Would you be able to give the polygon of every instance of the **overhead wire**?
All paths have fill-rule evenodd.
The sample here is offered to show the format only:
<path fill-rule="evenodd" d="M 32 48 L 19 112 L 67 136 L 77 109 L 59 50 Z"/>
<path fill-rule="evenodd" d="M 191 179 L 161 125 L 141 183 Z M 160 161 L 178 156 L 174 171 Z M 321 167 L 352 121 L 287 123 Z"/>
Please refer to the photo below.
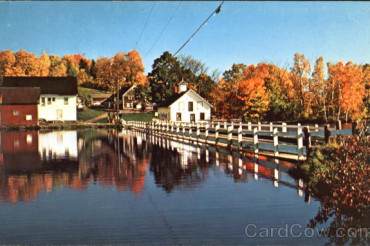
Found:
<path fill-rule="evenodd" d="M 159 35 L 156 39 L 155 41 L 150 48 L 146 53 L 144 57 L 147 57 L 148 53 L 149 55 L 151 51 L 156 44 L 163 34 L 164 32 L 167 28 L 170 22 L 171 22 L 175 15 L 178 9 L 181 4 L 181 3 L 180 1 L 173 13 L 169 20 L 168 20 L 166 24 Z"/>
<path fill-rule="evenodd" d="M 188 39 L 174 54 L 173 56 L 176 56 L 178 53 L 179 52 L 187 45 L 198 32 L 202 27 L 206 25 L 208 21 L 213 15 L 217 14 L 221 11 L 221 7 L 224 2 L 223 0 L 222 2 L 208 17 Z"/>
<path fill-rule="evenodd" d="M 145 30 L 147 25 L 152 12 L 156 3 L 157 2 L 154 2 L 151 8 L 146 20 L 141 32 L 137 41 L 135 45 L 135 50 L 136 50 L 139 43 Z"/>

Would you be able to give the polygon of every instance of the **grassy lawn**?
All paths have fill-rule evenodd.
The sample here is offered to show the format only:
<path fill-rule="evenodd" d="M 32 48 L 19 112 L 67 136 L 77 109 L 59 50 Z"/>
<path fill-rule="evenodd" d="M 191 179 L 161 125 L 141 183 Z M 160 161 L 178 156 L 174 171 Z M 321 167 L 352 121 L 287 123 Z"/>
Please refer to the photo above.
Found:
<path fill-rule="evenodd" d="M 106 112 L 101 110 L 93 109 L 87 107 L 82 111 L 78 111 L 77 114 L 77 119 L 80 121 L 85 121 L 96 117 L 102 114 L 106 113 Z"/>
<path fill-rule="evenodd" d="M 154 116 L 154 114 L 152 113 L 140 113 L 138 114 L 123 114 L 122 113 L 121 118 L 127 121 L 142 121 L 146 122 L 151 121 Z"/>
<path fill-rule="evenodd" d="M 81 97 L 85 102 L 90 100 L 89 95 L 92 94 L 109 94 L 111 93 L 95 89 L 82 87 L 78 87 L 78 93 L 79 97 Z"/>

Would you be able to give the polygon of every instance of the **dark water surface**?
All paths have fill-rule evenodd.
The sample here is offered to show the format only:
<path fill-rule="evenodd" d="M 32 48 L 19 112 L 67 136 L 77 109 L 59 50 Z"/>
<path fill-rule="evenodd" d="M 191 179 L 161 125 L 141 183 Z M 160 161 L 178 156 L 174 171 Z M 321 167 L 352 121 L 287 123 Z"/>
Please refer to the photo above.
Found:
<path fill-rule="evenodd" d="M 1 132 L 0 155 L 0 244 L 299 244 L 323 244 L 328 241 L 305 227 L 316 214 L 321 203 L 306 196 L 299 181 L 293 179 L 286 173 L 291 163 L 262 158 L 244 157 L 240 159 L 236 153 L 171 141 L 129 131 L 117 132 L 113 130 L 84 130 L 78 131 L 30 132 Z"/>

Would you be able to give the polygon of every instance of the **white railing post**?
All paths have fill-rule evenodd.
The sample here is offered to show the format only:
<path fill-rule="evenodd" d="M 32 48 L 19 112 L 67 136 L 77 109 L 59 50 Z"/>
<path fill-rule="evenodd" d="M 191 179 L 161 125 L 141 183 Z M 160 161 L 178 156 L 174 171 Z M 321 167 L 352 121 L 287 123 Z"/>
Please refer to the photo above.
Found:
<path fill-rule="evenodd" d="M 205 128 L 205 141 L 207 144 L 208 141 L 209 129 L 209 125 L 210 124 L 206 123 Z"/>
<path fill-rule="evenodd" d="M 274 152 L 274 156 L 279 156 L 278 143 L 278 132 L 277 128 L 274 128 L 273 131 L 273 136 Z"/>
<path fill-rule="evenodd" d="M 215 127 L 215 143 L 217 144 L 219 140 L 219 134 L 220 124 L 218 123 Z"/>
<path fill-rule="evenodd" d="M 258 150 L 258 132 L 257 128 L 254 128 L 253 133 L 253 144 L 255 145 L 255 149 L 254 152 L 256 153 L 260 152 Z"/>
<path fill-rule="evenodd" d="M 273 124 L 274 123 L 270 122 L 270 130 L 269 128 L 270 132 L 273 132 Z"/>
<path fill-rule="evenodd" d="M 298 123 L 297 134 L 297 146 L 298 156 L 298 160 L 300 160 L 303 156 L 303 135 L 302 128 L 300 123 Z"/>
<path fill-rule="evenodd" d="M 231 123 L 231 125 L 227 127 L 227 140 L 228 142 L 227 144 L 230 148 L 232 145 L 232 136 L 233 126 Z"/>
<path fill-rule="evenodd" d="M 197 141 L 199 141 L 200 135 L 200 126 L 198 122 L 196 125 L 196 131 Z"/>
<path fill-rule="evenodd" d="M 315 124 L 315 130 L 316 132 L 319 131 L 319 127 L 318 124 Z"/>
<path fill-rule="evenodd" d="M 252 126 L 251 122 L 248 122 L 248 130 L 251 131 L 252 130 Z"/>
<path fill-rule="evenodd" d="M 258 131 L 261 131 L 262 129 L 261 122 L 259 120 L 258 125 Z"/>
<path fill-rule="evenodd" d="M 241 149 L 242 147 L 242 124 L 240 124 L 238 130 L 238 148 Z"/>
<path fill-rule="evenodd" d="M 282 132 L 287 132 L 287 124 L 286 123 L 282 123 Z"/>

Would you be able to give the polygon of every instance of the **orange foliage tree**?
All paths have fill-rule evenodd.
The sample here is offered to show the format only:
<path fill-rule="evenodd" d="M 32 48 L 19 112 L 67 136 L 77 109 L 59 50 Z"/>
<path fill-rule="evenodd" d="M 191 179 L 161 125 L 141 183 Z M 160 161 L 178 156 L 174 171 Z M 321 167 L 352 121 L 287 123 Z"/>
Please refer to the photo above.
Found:
<path fill-rule="evenodd" d="M 361 114 L 361 107 L 364 103 L 365 91 L 365 85 L 363 82 L 363 71 L 361 67 L 349 61 L 345 66 L 342 62 L 340 62 L 336 64 L 328 64 L 328 71 L 329 75 L 328 82 L 337 90 L 332 92 L 335 101 L 337 106 L 336 115 L 337 120 L 339 120 L 342 112 L 345 113 L 345 118 L 347 122 L 349 115 L 352 120 L 359 118 Z"/>
<path fill-rule="evenodd" d="M 2 82 L 2 78 L 9 75 L 11 67 L 14 65 L 15 61 L 15 56 L 12 50 L 5 50 L 0 52 L 0 82 Z"/>
<path fill-rule="evenodd" d="M 56 77 L 62 77 L 67 75 L 67 65 L 65 60 L 63 60 L 58 56 L 51 55 L 49 56 L 50 60 L 50 67 L 49 76 Z"/>
<path fill-rule="evenodd" d="M 253 64 L 245 68 L 243 75 L 240 82 L 238 86 L 238 99 L 240 100 L 240 104 L 243 118 L 246 119 L 262 119 L 268 109 L 269 104 L 269 100 L 265 85 L 265 78 L 267 78 L 269 74 L 268 67 L 266 64 L 261 63 L 256 67 Z"/>
<path fill-rule="evenodd" d="M 97 81 L 100 87 L 106 89 L 115 87 L 117 82 L 119 82 L 120 86 L 129 85 L 146 85 L 147 79 L 144 73 L 144 67 L 142 63 L 142 60 L 138 51 L 134 50 L 126 54 L 122 52 L 117 53 L 114 57 L 110 58 L 106 57 L 100 58 L 95 62 Z"/>

